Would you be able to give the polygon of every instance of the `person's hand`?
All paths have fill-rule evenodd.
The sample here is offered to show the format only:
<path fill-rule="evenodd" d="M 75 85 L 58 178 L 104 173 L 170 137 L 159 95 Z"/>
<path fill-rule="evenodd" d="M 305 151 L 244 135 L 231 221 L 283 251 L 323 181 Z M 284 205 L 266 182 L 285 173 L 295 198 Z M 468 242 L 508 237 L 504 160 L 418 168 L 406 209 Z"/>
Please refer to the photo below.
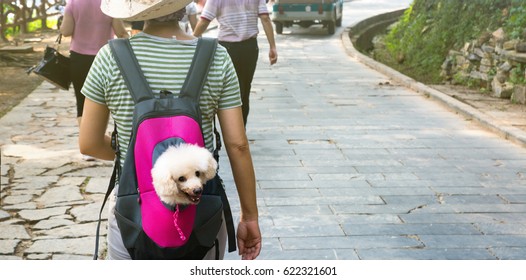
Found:
<path fill-rule="evenodd" d="M 257 219 L 256 221 L 243 221 L 239 222 L 237 232 L 237 240 L 239 249 L 239 253 L 242 257 L 242 260 L 254 260 L 260 254 L 261 248 L 261 244 L 262 240 L 260 231 Z"/>
<path fill-rule="evenodd" d="M 270 65 L 272 65 L 276 63 L 278 58 L 278 54 L 276 49 L 275 48 L 271 48 L 269 52 L 269 57 Z"/>

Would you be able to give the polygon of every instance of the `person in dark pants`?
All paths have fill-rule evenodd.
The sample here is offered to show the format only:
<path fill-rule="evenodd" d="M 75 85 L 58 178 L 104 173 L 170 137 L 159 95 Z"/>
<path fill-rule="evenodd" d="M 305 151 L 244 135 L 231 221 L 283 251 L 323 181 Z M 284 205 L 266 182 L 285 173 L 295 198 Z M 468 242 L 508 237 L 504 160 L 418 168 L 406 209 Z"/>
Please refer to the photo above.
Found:
<path fill-rule="evenodd" d="M 239 81 L 242 100 L 242 108 L 245 127 L 247 123 L 250 108 L 249 103 L 249 97 L 253 78 L 256 68 L 259 52 L 257 37 L 259 32 L 258 25 L 258 19 L 260 19 L 270 47 L 269 54 L 269 60 L 271 65 L 276 64 L 278 56 L 274 36 L 274 32 L 265 0 L 207 0 L 202 12 L 200 19 L 194 31 L 194 36 L 201 36 L 212 20 L 216 18 L 219 23 L 219 29 L 218 40 L 227 50 L 233 62 Z"/>
<path fill-rule="evenodd" d="M 63 21 L 60 27 L 60 31 L 64 37 L 72 36 L 70 46 L 70 72 L 75 93 L 77 110 L 77 120 L 80 127 L 82 117 L 85 98 L 81 91 L 91 66 L 98 51 L 103 46 L 116 35 L 121 38 L 129 36 L 121 20 L 114 19 L 102 13 L 100 8 L 101 4 L 101 0 L 68 0 L 66 6 Z M 93 158 L 87 156 L 83 156 L 83 160 L 93 160 Z"/>
<path fill-rule="evenodd" d="M 258 59 L 259 49 L 256 37 L 239 42 L 234 42 L 220 41 L 218 42 L 226 48 L 233 62 L 239 82 L 242 102 L 243 119 L 246 127 L 250 107 L 249 102 L 249 96 L 254 75 Z"/>

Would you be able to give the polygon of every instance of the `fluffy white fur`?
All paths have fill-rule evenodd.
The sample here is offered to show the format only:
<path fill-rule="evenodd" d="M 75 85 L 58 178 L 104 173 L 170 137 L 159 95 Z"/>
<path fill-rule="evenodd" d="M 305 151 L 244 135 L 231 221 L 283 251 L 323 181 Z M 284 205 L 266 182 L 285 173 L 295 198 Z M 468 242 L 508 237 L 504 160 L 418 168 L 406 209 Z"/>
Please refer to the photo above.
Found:
<path fill-rule="evenodd" d="M 173 206 L 177 204 L 183 205 L 199 203 L 205 183 L 216 175 L 217 163 L 212 154 L 206 149 L 196 145 L 186 144 L 170 147 L 160 155 L 151 171 L 153 179 L 153 185 L 155 190 L 162 201 L 167 204 Z"/>

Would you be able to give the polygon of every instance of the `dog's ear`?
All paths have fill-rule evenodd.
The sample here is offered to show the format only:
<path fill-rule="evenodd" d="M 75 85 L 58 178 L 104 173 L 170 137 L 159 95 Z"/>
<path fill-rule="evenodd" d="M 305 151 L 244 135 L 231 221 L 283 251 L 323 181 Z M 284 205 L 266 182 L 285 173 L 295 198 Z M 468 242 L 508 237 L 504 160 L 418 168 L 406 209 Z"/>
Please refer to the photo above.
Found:
<path fill-rule="evenodd" d="M 209 152 L 208 151 L 207 162 L 207 168 L 205 174 L 206 179 L 209 180 L 215 177 L 217 171 L 218 165 L 217 161 L 214 159 L 213 155 Z"/>
<path fill-rule="evenodd" d="M 166 166 L 162 166 L 162 164 L 155 164 L 151 171 L 152 179 L 154 187 L 158 188 L 162 188 L 166 186 L 169 186 L 172 182 L 171 174 L 170 173 L 169 168 L 166 168 Z"/>

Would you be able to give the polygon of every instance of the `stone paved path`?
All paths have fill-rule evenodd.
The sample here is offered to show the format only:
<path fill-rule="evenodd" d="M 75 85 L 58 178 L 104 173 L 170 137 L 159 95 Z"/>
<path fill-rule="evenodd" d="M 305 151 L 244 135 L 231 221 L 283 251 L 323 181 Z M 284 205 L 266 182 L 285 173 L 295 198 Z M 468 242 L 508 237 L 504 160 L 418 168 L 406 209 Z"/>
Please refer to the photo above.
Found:
<path fill-rule="evenodd" d="M 250 117 L 247 131 L 251 142 L 258 183 L 258 197 L 264 241 L 261 259 L 477 259 L 526 259 L 526 149 L 491 132 L 471 119 L 452 111 L 450 107 L 408 87 L 393 76 L 373 69 L 356 56 L 350 56 L 341 38 L 342 27 L 332 37 L 320 28 L 303 29 L 296 27 L 277 37 L 280 58 L 277 65 L 268 66 L 266 41 L 260 37 L 261 54 L 253 88 Z M 0 259 L 90 259 L 93 251 L 95 224 L 111 168 L 110 162 L 83 162 L 77 150 L 77 128 L 74 120 L 74 95 L 44 83 L 16 108 L 0 120 L 1 170 Z M 353 1 L 345 3 L 344 27 L 372 15 L 404 7 L 410 1 Z M 239 209 L 225 154 L 221 159 L 221 174 L 226 182 L 236 218 Z M 226 259 L 237 259 L 236 254 L 227 254 Z"/>

